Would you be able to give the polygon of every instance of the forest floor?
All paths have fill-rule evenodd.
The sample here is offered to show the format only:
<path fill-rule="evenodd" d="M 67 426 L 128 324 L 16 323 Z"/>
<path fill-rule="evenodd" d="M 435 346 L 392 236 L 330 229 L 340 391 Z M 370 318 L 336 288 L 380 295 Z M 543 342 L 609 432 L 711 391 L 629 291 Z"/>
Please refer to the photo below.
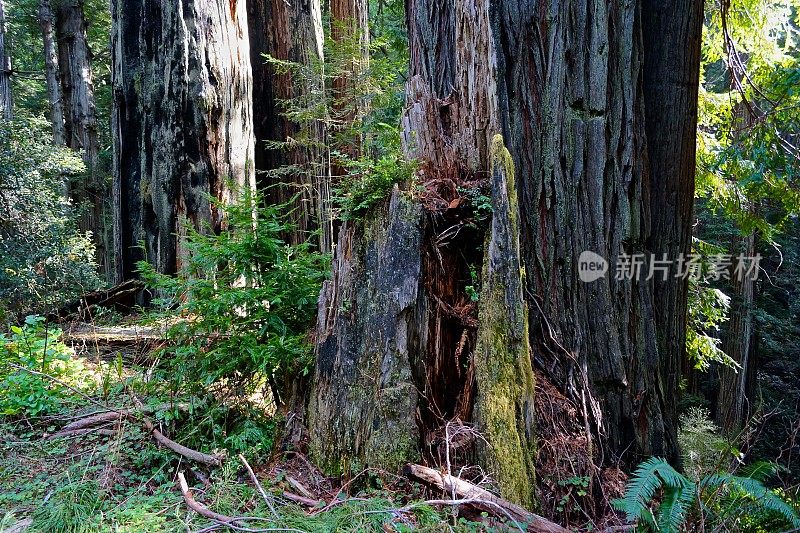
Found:
<path fill-rule="evenodd" d="M 503 531 L 520 529 L 489 517 L 486 513 L 444 505 L 437 509 L 424 502 L 444 495 L 402 476 L 368 469 L 345 480 L 327 478 L 302 453 L 290 451 L 251 455 L 250 460 L 231 452 L 200 454 L 200 459 L 211 457 L 220 464 L 205 465 L 189 453 L 176 453 L 162 442 L 172 442 L 167 428 L 176 429 L 174 409 L 160 409 L 164 398 L 149 398 L 128 385 L 146 378 L 157 362 L 152 359 L 156 349 L 163 343 L 163 325 L 96 327 L 78 323 L 65 328 L 64 341 L 74 349 L 73 357 L 98 380 L 98 393 L 93 396 L 77 392 L 64 400 L 61 410 L 36 418 L 0 417 L 0 532 L 155 532 L 178 531 L 208 532 L 227 529 L 240 531 Z M 152 430 L 161 428 L 168 441 L 157 441 Z M 191 427 L 181 429 L 179 436 L 191 435 Z M 181 476 L 189 486 L 181 490 Z"/>

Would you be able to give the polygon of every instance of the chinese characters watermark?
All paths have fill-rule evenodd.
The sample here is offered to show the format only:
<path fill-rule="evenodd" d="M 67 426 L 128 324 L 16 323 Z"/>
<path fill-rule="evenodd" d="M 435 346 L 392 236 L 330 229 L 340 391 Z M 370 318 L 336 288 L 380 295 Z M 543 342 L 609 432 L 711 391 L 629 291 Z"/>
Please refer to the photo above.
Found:
<path fill-rule="evenodd" d="M 660 255 L 639 253 L 633 254 L 623 253 L 617 256 L 614 268 L 610 272 L 609 263 L 606 259 L 592 251 L 583 251 L 578 260 L 578 271 L 581 281 L 589 283 L 604 277 L 608 274 L 613 276 L 615 280 L 659 280 L 666 281 L 671 278 L 716 281 L 734 279 L 743 280 L 747 279 L 756 280 L 759 274 L 761 257 L 758 253 L 753 256 L 725 254 L 717 254 L 706 256 L 698 254 L 681 254 L 674 260 L 668 259 L 666 254 Z"/>

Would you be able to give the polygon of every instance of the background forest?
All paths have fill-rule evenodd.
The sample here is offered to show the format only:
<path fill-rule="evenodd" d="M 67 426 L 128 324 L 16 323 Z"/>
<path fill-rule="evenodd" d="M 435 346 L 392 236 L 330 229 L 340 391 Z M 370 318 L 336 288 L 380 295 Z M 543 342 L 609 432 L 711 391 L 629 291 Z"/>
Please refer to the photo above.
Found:
<path fill-rule="evenodd" d="M 0 532 L 199 531 L 618 531 L 787 532 L 800 530 L 800 8 L 799 0 L 566 0 L 328 0 L 0 0 L 0 516 Z M 637 276 L 619 270 L 639 256 L 645 273 L 662 257 L 686 275 Z M 598 253 L 610 271 L 592 282 L 581 281 L 583 251 Z"/>

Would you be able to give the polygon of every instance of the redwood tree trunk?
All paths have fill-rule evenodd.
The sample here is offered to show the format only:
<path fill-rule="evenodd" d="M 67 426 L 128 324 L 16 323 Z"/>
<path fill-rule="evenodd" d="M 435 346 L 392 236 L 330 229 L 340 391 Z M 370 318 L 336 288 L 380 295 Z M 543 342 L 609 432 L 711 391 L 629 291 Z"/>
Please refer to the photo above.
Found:
<path fill-rule="evenodd" d="M 83 208 L 78 221 L 81 230 L 91 232 L 99 268 L 111 278 L 109 267 L 111 260 L 109 245 L 111 230 L 107 215 L 108 211 L 108 188 L 101 174 L 97 172 L 96 165 L 99 149 L 91 59 L 91 52 L 88 45 L 83 0 L 59 0 L 55 5 L 56 34 L 58 45 L 58 66 L 64 111 L 65 129 L 64 133 L 67 146 L 81 153 L 87 168 L 87 176 L 73 186 L 70 192 L 73 202 Z"/>
<path fill-rule="evenodd" d="M 672 260 L 690 253 L 695 184 L 697 111 L 703 14 L 703 0 L 644 0 L 642 10 L 642 31 L 644 46 L 643 83 L 649 167 L 651 227 L 649 249 L 658 258 L 665 257 Z M 692 367 L 686 364 L 686 338 L 688 278 L 677 279 L 673 276 L 666 280 L 657 276 L 653 281 L 655 312 L 661 362 L 661 375 L 664 392 L 661 401 L 673 402 L 681 377 L 681 369 Z M 677 423 L 677 411 L 662 404 L 669 435 L 673 433 Z M 670 459 L 678 460 L 674 454 Z"/>
<path fill-rule="evenodd" d="M 91 170 L 95 163 L 99 149 L 97 134 L 97 126 L 91 64 L 91 52 L 88 45 L 86 30 L 86 23 L 83 10 L 83 0 L 60 0 L 56 5 L 56 34 L 58 42 L 58 60 L 65 112 L 67 146 L 82 153 L 87 165 Z"/>
<path fill-rule="evenodd" d="M 720 380 L 717 401 L 717 424 L 724 430 L 732 434 L 741 429 L 749 410 L 748 377 L 752 377 L 751 354 L 753 350 L 754 332 L 755 281 L 743 272 L 738 273 L 734 271 L 732 278 L 733 294 L 727 330 L 723 338 L 722 350 L 740 366 L 736 369 L 727 367 L 721 367 L 719 373 Z M 754 257 L 756 252 L 756 233 L 752 232 L 742 239 L 740 253 L 745 257 Z"/>
<path fill-rule="evenodd" d="M 199 231 L 219 231 L 224 225 L 221 213 L 206 199 L 209 195 L 224 202 L 232 201 L 236 193 L 254 187 L 252 105 L 252 76 L 245 1 L 191 0 L 181 3 L 152 0 L 113 0 L 112 5 L 113 26 L 112 45 L 114 100 L 113 120 L 114 136 L 114 157 L 115 255 L 118 280 L 135 277 L 136 261 L 145 258 L 161 273 L 172 273 L 180 268 L 183 254 L 180 237 L 186 233 L 185 220 Z M 144 241 L 144 250 L 137 248 L 139 241 Z"/>
<path fill-rule="evenodd" d="M 2 118 L 9 119 L 13 118 L 13 108 L 11 82 L 11 74 L 12 70 L 11 59 L 7 49 L 6 34 L 5 7 L 4 0 L 0 0 L 0 113 L 2 113 Z"/>
<path fill-rule="evenodd" d="M 320 0 L 299 0 L 291 3 L 280 0 L 250 0 L 247 5 L 250 42 L 250 53 L 254 78 L 253 99 L 259 104 L 254 107 L 255 165 L 259 187 L 271 203 L 285 203 L 293 200 L 289 208 L 291 219 L 297 229 L 286 236 L 289 243 L 298 243 L 307 240 L 310 232 L 320 229 L 319 248 L 326 253 L 331 252 L 333 239 L 330 206 L 330 177 L 320 146 L 324 140 L 323 116 L 303 123 L 293 121 L 286 117 L 287 108 L 282 102 L 291 102 L 290 105 L 311 106 L 324 97 L 323 64 L 323 40 Z M 274 67 L 268 64 L 265 55 L 303 66 L 308 78 L 277 73 Z M 268 143 L 280 143 L 288 140 L 294 140 L 281 148 Z"/>
<path fill-rule="evenodd" d="M 369 49 L 369 31 L 368 10 L 369 2 L 365 0 L 330 0 L 331 36 L 334 45 L 340 47 L 339 53 L 345 61 L 337 67 L 345 70 L 332 81 L 333 97 L 333 112 L 334 124 L 332 128 L 334 135 L 334 143 L 340 151 L 352 158 L 358 157 L 361 152 L 362 140 L 360 135 L 353 135 L 349 129 L 364 116 L 366 105 L 358 88 L 362 76 L 368 67 Z M 346 170 L 343 166 L 333 164 L 333 176 L 342 176 Z"/>
<path fill-rule="evenodd" d="M 635 254 L 680 249 L 692 221 L 683 204 L 692 200 L 686 191 L 694 155 L 686 150 L 675 169 L 659 167 L 653 174 L 648 164 L 645 104 L 669 91 L 672 80 L 659 87 L 655 80 L 660 77 L 696 85 L 700 39 L 683 39 L 697 29 L 702 12 L 693 1 L 684 21 L 674 23 L 687 31 L 653 35 L 664 42 L 642 46 L 642 19 L 655 26 L 662 24 L 653 6 L 591 0 L 543 5 L 533 1 L 507 2 L 496 10 L 493 31 L 497 39 L 499 95 L 505 137 L 518 168 L 522 218 L 522 245 L 532 312 L 532 340 L 536 364 L 584 409 L 605 458 L 612 461 L 624 454 L 677 456 L 675 413 L 676 380 L 661 377 L 664 371 L 678 372 L 676 362 L 662 363 L 662 346 L 683 346 L 682 329 L 669 327 L 655 318 L 685 307 L 686 289 L 681 285 L 665 310 L 645 276 L 616 280 L 615 263 Z M 694 143 L 694 132 L 689 126 L 697 110 L 689 95 L 695 87 L 680 97 L 680 109 L 655 108 L 649 112 L 649 121 L 676 122 L 674 143 L 684 147 Z M 594 282 L 584 283 L 578 277 L 578 256 L 587 249 L 604 257 L 610 264 L 610 273 Z M 652 195 L 675 196 L 661 189 L 683 194 L 668 218 L 651 214 Z M 644 52 L 652 56 L 688 46 L 692 51 L 674 61 L 655 59 L 645 69 L 645 96 L 641 82 Z M 673 228 L 666 237 L 653 231 L 654 226 Z M 681 119 L 664 119 L 662 114 L 678 112 Z"/>
<path fill-rule="evenodd" d="M 53 26 L 54 16 L 50 4 L 50 0 L 40 0 L 39 9 L 39 21 L 43 36 L 44 53 L 47 90 L 53 134 L 53 143 L 60 146 L 66 145 L 65 117 L 61 90 L 58 57 Z"/>
<path fill-rule="evenodd" d="M 342 233 L 332 280 L 322 292 L 315 381 L 309 419 L 314 454 L 339 466 L 348 453 L 369 465 L 392 465 L 430 452 L 446 421 L 473 420 L 496 453 L 477 457 L 497 479 L 505 496 L 529 503 L 534 469 L 525 463 L 526 451 L 533 443 L 528 372 L 533 363 L 582 409 L 596 460 L 611 464 L 655 454 L 677 457 L 675 402 L 679 354 L 663 355 L 667 347 L 683 347 L 685 331 L 677 325 L 686 305 L 686 285 L 657 290 L 646 275 L 616 278 L 616 259 L 651 252 L 679 253 L 686 249 L 691 222 L 694 130 L 701 8 L 697 2 L 686 2 L 687 16 L 672 21 L 679 30 L 659 34 L 665 50 L 689 46 L 676 60 L 654 59 L 644 72 L 644 54 L 661 54 L 653 43 L 642 43 L 643 18 L 650 28 L 670 26 L 657 11 L 620 0 L 543 3 L 536 0 L 464 1 L 413 0 L 406 4 L 412 67 L 402 131 L 408 156 L 421 162 L 417 177 L 422 213 L 396 190 L 388 207 Z M 465 233 L 457 190 L 473 186 L 490 175 L 495 218 L 486 251 L 479 251 L 476 236 Z M 475 265 L 476 250 L 484 272 L 478 315 L 458 296 L 465 290 L 464 269 Z M 611 272 L 591 283 L 579 280 L 578 260 L 583 250 L 598 253 L 611 263 Z M 664 167 L 662 147 L 656 148 L 651 170 L 647 140 L 648 120 L 671 127 L 669 135 L 655 132 L 656 142 L 673 143 L 679 162 Z M 503 165 L 519 192 L 518 206 L 510 189 L 498 188 L 496 151 L 488 148 L 495 133 L 501 133 L 510 153 Z M 682 84 L 690 85 L 675 98 L 677 110 L 656 106 L 646 114 L 644 106 Z M 524 293 L 529 311 L 529 342 L 516 342 L 520 328 L 528 329 L 516 311 L 525 307 Z M 671 200 L 666 213 L 651 214 L 656 195 Z M 515 263 L 515 221 L 519 223 L 521 261 Z M 388 291 L 401 305 L 388 305 L 379 298 Z M 485 341 L 499 329 L 502 346 Z M 519 291 L 515 290 L 514 264 L 518 263 Z"/>

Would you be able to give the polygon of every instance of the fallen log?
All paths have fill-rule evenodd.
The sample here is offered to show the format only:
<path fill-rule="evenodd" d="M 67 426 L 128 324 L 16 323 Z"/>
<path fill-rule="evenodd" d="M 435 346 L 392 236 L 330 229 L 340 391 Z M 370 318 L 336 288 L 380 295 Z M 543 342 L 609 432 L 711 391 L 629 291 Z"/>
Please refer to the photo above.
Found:
<path fill-rule="evenodd" d="M 96 307 L 113 308 L 120 311 L 130 311 L 135 307 L 138 294 L 145 289 L 145 284 L 139 280 L 129 280 L 110 288 L 86 293 L 80 299 L 70 302 L 45 317 L 50 321 L 55 321 L 77 315 L 81 317 L 88 315 L 91 310 Z"/>
<path fill-rule="evenodd" d="M 321 500 L 317 500 L 298 495 L 287 491 L 282 492 L 283 497 L 287 499 L 311 508 L 318 507 L 322 502 Z"/>
<path fill-rule="evenodd" d="M 527 531 L 538 533 L 570 533 L 569 530 L 504 499 L 478 486 L 454 476 L 417 464 L 407 464 L 406 471 L 408 475 L 433 486 L 470 504 L 501 518 L 511 518 L 516 521 L 527 525 Z"/>

